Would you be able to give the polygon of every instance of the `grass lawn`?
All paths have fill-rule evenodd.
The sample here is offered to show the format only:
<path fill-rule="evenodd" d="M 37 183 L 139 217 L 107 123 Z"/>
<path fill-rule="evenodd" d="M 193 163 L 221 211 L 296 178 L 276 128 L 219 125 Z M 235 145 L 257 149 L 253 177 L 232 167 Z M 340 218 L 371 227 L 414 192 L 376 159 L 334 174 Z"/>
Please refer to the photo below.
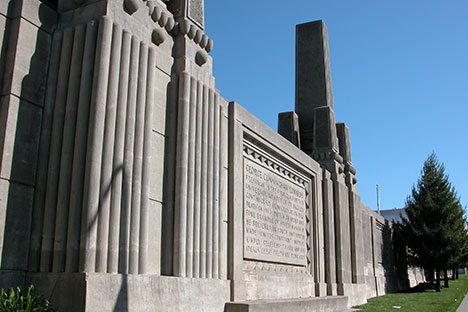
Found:
<path fill-rule="evenodd" d="M 362 309 L 362 311 L 377 312 L 391 311 L 396 312 L 396 311 L 429 312 L 455 312 L 463 299 L 468 290 L 468 275 L 460 275 L 458 280 L 453 281 L 449 279 L 449 288 L 442 288 L 442 291 L 438 293 L 433 290 L 429 290 L 417 292 L 396 293 L 374 298 L 368 300 L 368 304 L 360 306 L 354 308 Z M 443 279 L 441 283 L 443 286 Z M 393 307 L 400 307 L 399 309 Z"/>

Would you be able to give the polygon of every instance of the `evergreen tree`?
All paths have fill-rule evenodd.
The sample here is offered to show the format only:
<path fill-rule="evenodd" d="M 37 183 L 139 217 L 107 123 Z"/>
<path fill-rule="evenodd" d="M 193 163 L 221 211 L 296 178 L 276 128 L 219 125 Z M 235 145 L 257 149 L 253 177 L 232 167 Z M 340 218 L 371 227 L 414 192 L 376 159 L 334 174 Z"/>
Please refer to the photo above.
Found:
<path fill-rule="evenodd" d="M 459 199 L 447 176 L 443 165 L 438 162 L 436 156 L 433 152 L 427 159 L 424 164 L 421 176 L 418 180 L 417 185 L 413 187 L 411 195 L 406 199 L 406 216 L 402 216 L 401 222 L 395 225 L 399 234 L 407 247 L 407 261 L 409 265 L 421 267 L 428 272 L 437 272 L 436 290 L 440 291 L 440 270 L 451 269 L 460 262 L 463 256 L 461 251 L 468 241 L 465 227 L 466 223 Z"/>

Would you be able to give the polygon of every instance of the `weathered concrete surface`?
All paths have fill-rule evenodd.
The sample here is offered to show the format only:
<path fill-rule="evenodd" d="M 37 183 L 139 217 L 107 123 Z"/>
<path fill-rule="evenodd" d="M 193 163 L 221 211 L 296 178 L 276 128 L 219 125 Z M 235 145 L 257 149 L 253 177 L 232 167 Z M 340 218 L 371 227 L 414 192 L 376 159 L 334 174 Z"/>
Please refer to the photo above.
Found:
<path fill-rule="evenodd" d="M 319 107 L 328 107 L 333 111 L 333 105 L 331 75 L 328 43 L 327 28 L 322 20 L 301 24 L 296 26 L 296 99 L 295 110 L 299 117 L 299 124 L 301 132 L 302 149 L 309 154 L 313 149 L 313 141 L 312 136 L 314 129 L 314 110 Z"/>
<path fill-rule="evenodd" d="M 294 112 L 284 112 L 278 114 L 278 133 L 284 137 L 297 147 L 301 148 L 300 147 L 300 137 L 299 120 L 297 114 Z"/>
<path fill-rule="evenodd" d="M 50 300 L 54 307 L 62 311 L 77 312 L 85 311 L 90 312 L 107 311 L 138 312 L 163 311 L 167 312 L 188 311 L 201 312 L 208 311 L 223 311 L 225 302 L 229 301 L 229 281 L 209 279 L 197 279 L 166 277 L 154 275 L 136 275 L 93 273 L 33 273 L 28 275 L 27 282 L 35 285 L 38 292 Z"/>
<path fill-rule="evenodd" d="M 365 302 L 367 298 L 402 288 L 407 282 L 394 260 L 395 252 L 391 226 L 360 202 L 352 164 L 349 131 L 345 124 L 336 124 L 332 100 L 327 31 L 322 20 L 297 26 L 297 68 L 296 111 L 280 116 L 279 135 L 235 102 L 227 102 L 216 88 L 213 75 L 212 42 L 204 32 L 203 0 L 171 1 L 171 8 L 162 0 L 111 0 L 89 1 L 59 0 L 56 8 L 48 1 L 0 1 L 0 41 L 2 45 L 0 65 L 0 286 L 36 285 L 36 289 L 64 311 L 224 311 L 226 302 L 250 301 L 246 304 L 229 304 L 229 309 L 277 311 L 300 309 L 338 310 Z M 410 282 L 416 282 L 419 277 L 414 273 Z"/>
<path fill-rule="evenodd" d="M 306 298 L 283 300 L 260 300 L 240 302 L 230 302 L 226 303 L 226 312 L 292 312 L 290 311 L 299 312 L 310 312 L 315 311 L 319 312 L 330 311 L 343 311 L 348 309 L 348 297 L 327 297 L 325 298 Z"/>

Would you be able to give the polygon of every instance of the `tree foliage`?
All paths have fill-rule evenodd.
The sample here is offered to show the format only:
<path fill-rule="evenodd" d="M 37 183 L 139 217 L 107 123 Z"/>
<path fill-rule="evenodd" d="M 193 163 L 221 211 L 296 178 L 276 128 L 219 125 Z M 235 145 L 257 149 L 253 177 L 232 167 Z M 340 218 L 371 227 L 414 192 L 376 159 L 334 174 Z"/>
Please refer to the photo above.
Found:
<path fill-rule="evenodd" d="M 406 214 L 396 226 L 401 238 L 407 246 L 407 261 L 409 265 L 421 267 L 429 271 L 436 270 L 452 269 L 466 264 L 468 253 L 468 237 L 464 212 L 456 192 L 445 173 L 445 168 L 437 159 L 436 155 L 432 153 L 425 162 L 419 179 L 411 194 L 406 201 Z"/>

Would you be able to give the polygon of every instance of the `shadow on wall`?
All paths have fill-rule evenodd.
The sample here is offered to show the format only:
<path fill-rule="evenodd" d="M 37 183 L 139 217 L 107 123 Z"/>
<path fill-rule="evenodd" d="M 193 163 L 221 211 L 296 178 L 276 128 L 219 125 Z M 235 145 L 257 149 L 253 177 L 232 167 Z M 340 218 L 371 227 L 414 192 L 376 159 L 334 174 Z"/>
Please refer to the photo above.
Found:
<path fill-rule="evenodd" d="M 5 23 L 5 28 L 1 29 L 3 38 L 0 60 L 1 87 L 0 128 L 0 155 L 1 159 L 0 180 L 0 216 L 2 252 L 0 266 L 1 272 L 0 287 L 24 286 L 28 262 L 31 223 L 40 135 L 42 114 L 51 41 L 51 34 L 35 26 L 30 22 L 20 17 L 22 12 L 23 1 L 9 1 Z M 42 3 L 38 12 L 41 23 L 45 16 Z"/>
<path fill-rule="evenodd" d="M 49 167 L 50 136 L 44 145 L 41 136 L 48 137 L 47 127 L 52 127 L 54 104 L 50 105 L 48 116 L 45 110 L 47 80 L 51 55 L 52 37 L 56 27 L 55 16 L 51 17 L 56 8 L 56 1 L 51 0 L 38 4 L 38 11 L 34 6 L 37 1 L 25 0 L 12 0 L 8 2 L 7 17 L 0 12 L 0 19 L 4 20 L 5 27 L 0 29 L 1 46 L 0 59 L 0 212 L 0 246 L 2 246 L 0 264 L 0 288 L 26 287 L 26 272 L 38 272 L 42 235 L 45 222 L 52 222 L 49 226 L 55 227 L 55 209 L 50 209 L 54 214 L 48 221 L 44 221 L 44 205 L 39 205 L 39 209 L 34 210 L 35 200 L 44 201 Z M 114 311 L 128 311 L 128 296 L 127 275 L 123 274 Z M 48 285 L 43 289 L 39 288 L 35 289 L 44 295 L 54 303 L 54 294 L 66 291 L 55 287 L 60 281 L 55 280 L 56 285 Z M 110 197 L 111 181 L 101 195 L 100 202 L 105 197 Z M 100 209 L 99 205 L 96 216 L 92 216 L 92 223 L 96 223 Z M 122 166 L 111 175 L 121 174 Z M 41 171 L 39 164 L 40 156 L 42 164 L 46 164 Z M 87 231 L 92 227 L 88 225 Z"/>
<path fill-rule="evenodd" d="M 399 240 L 390 222 L 386 220 L 382 230 L 382 247 L 381 251 L 382 255 L 382 265 L 384 272 L 385 283 L 384 288 L 384 293 L 391 293 L 409 289 L 409 284 L 407 268 L 405 258 L 405 247 Z"/>

